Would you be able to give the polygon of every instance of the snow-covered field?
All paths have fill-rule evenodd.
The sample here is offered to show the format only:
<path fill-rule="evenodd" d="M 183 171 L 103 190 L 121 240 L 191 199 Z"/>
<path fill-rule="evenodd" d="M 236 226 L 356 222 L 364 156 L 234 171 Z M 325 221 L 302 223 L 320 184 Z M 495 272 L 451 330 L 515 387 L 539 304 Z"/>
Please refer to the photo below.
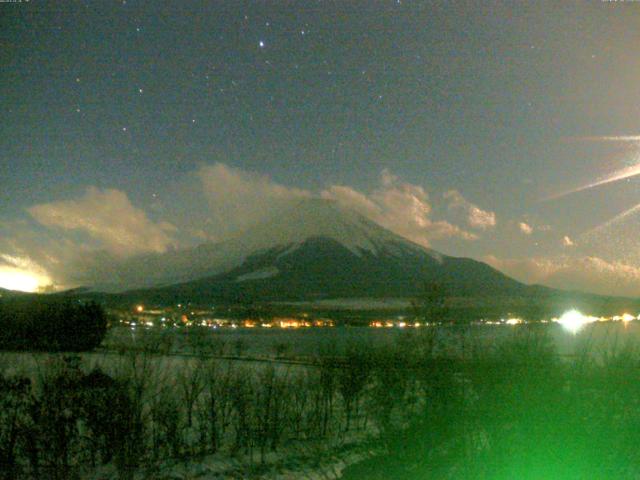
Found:
<path fill-rule="evenodd" d="M 337 478 L 344 467 L 381 452 L 376 437 L 388 424 L 400 429 L 423 409 L 430 381 L 428 370 L 420 370 L 423 359 L 477 354 L 521 330 L 521 326 L 446 330 L 402 331 L 398 329 L 339 328 L 280 331 L 243 330 L 198 334 L 195 339 L 173 331 L 171 343 L 151 334 L 128 338 L 128 344 L 113 337 L 104 350 L 77 356 L 39 353 L 0 353 L 0 439 L 17 438 L 12 447 L 16 478 L 142 479 Z M 628 325 L 595 325 L 575 334 L 565 333 L 557 326 L 548 326 L 549 341 L 567 353 L 586 344 L 596 351 L 638 340 L 640 326 L 632 322 Z"/>
<path fill-rule="evenodd" d="M 0 370 L 4 379 L 27 377 L 31 380 L 30 397 L 20 397 L 25 405 L 11 404 L 23 424 L 24 435 L 41 434 L 43 443 L 61 443 L 67 459 L 63 465 L 43 451 L 41 461 L 53 476 L 72 474 L 82 479 L 151 478 L 165 479 L 316 478 L 338 478 L 342 468 L 369 456 L 373 449 L 371 442 L 377 431 L 372 417 L 367 411 L 363 396 L 351 399 L 351 419 L 345 417 L 345 398 L 340 389 L 340 375 L 334 365 L 314 366 L 269 362 L 218 359 L 181 354 L 161 355 L 156 352 L 101 352 L 71 356 L 40 353 L 0 353 Z M 128 447 L 122 454 L 132 456 L 119 466 L 117 458 L 119 445 L 106 446 L 111 431 L 120 429 L 123 443 L 134 442 L 137 448 Z M 25 474 L 16 478 L 32 478 L 34 467 L 18 441 L 17 467 Z M 53 422 L 34 427 L 38 417 L 30 417 L 33 406 L 45 410 Z M 101 390 L 90 377 L 97 371 L 107 375 L 109 392 Z M 94 427 L 87 409 L 95 410 L 96 406 L 108 416 Z M 123 425 L 116 420 L 124 414 L 132 418 Z M 125 410 L 117 405 L 111 413 L 111 405 L 125 401 Z M 131 422 L 139 421 L 139 431 L 131 430 Z M 60 424 L 66 425 L 65 434 L 60 438 Z M 131 477 L 124 475 L 123 469 L 135 472 Z M 0 391 L 0 402 L 7 400 Z M 5 425 L 0 425 L 1 438 Z"/>

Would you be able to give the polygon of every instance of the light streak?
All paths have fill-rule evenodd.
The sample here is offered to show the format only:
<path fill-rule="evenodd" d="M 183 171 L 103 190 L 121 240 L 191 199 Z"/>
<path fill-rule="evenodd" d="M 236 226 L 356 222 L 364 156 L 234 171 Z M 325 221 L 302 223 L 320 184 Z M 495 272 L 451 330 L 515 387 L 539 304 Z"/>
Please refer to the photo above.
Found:
<path fill-rule="evenodd" d="M 620 169 L 594 182 L 566 191 L 547 197 L 542 201 L 548 201 L 557 199 L 575 193 L 625 179 L 640 175 L 640 163 L 636 163 L 636 164 Z M 636 154 L 638 158 L 640 155 Z"/>
<path fill-rule="evenodd" d="M 601 136 L 592 136 L 570 137 L 566 139 L 579 141 L 602 142 L 612 142 L 631 143 L 636 142 L 640 143 L 640 135 L 603 135 Z"/>
<path fill-rule="evenodd" d="M 640 211 L 640 203 L 639 203 L 601 224 L 581 234 L 581 237 L 586 237 L 594 234 L 627 217 L 639 211 Z"/>

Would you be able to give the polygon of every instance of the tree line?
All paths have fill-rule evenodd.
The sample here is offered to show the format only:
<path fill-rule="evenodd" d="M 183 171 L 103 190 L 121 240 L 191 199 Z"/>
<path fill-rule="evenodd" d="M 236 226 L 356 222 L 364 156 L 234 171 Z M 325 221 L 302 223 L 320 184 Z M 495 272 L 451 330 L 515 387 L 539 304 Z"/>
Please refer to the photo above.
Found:
<path fill-rule="evenodd" d="M 7 350 L 60 351 L 83 351 L 92 350 L 100 344 L 104 337 L 107 329 L 107 317 L 102 307 L 94 302 L 82 302 L 70 297 L 39 295 L 0 299 L 0 349 Z"/>

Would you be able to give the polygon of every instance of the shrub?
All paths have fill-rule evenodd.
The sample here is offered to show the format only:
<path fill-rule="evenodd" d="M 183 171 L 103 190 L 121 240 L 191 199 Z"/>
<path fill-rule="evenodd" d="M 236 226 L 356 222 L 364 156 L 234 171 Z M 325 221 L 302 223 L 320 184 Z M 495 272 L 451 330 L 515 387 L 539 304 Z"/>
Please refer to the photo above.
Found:
<path fill-rule="evenodd" d="M 103 308 L 94 303 L 84 303 L 64 297 L 29 296 L 2 300 L 0 302 L 0 349 L 13 350 L 71 351 L 77 352 L 91 350 L 99 346 L 105 335 L 107 327 L 107 319 Z"/>

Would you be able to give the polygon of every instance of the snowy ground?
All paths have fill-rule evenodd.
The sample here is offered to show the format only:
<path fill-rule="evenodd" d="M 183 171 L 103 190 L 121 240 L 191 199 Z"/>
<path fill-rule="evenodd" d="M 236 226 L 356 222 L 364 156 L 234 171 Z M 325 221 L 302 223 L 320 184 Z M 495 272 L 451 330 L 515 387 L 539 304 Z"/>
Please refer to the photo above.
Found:
<path fill-rule="evenodd" d="M 167 462 L 147 471 L 136 472 L 135 480 L 151 478 L 158 480 L 328 480 L 339 479 L 346 467 L 380 454 L 380 449 L 375 446 L 371 440 L 354 438 L 343 443 L 332 445 L 316 442 L 302 442 L 290 445 L 284 452 L 268 455 L 264 463 L 260 463 L 255 457 L 252 461 L 248 455 L 233 457 L 219 454 L 206 456 L 201 458 L 192 458 L 182 462 Z M 109 466 L 89 476 L 85 480 L 114 480 L 118 478 L 115 469 Z"/>

